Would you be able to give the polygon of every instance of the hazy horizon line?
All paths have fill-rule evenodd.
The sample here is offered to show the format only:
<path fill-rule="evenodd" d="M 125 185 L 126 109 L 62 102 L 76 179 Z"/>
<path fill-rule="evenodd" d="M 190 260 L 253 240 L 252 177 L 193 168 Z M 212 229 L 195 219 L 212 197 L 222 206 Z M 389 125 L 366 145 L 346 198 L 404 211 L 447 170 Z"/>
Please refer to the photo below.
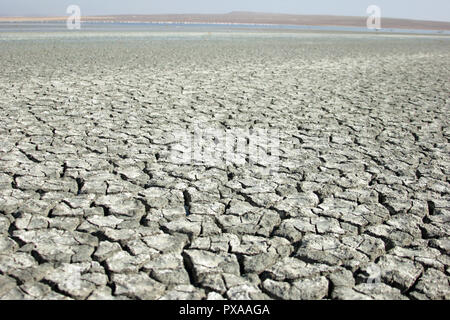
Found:
<path fill-rule="evenodd" d="M 340 17 L 366 18 L 369 15 L 352 15 L 316 14 L 303 14 L 280 12 L 249 11 L 230 11 L 226 12 L 204 13 L 188 12 L 190 13 L 135 13 L 101 14 L 83 14 L 82 10 L 82 17 L 98 17 L 121 16 L 164 16 L 171 15 L 175 16 L 190 15 L 200 15 L 204 16 L 213 15 L 224 15 L 236 13 L 257 14 L 289 15 L 290 16 L 307 16 Z M 69 16 L 68 14 L 62 15 L 46 15 L 34 14 L 16 15 L 0 14 L 0 17 L 13 18 L 60 18 L 64 17 Z M 403 18 L 388 16 L 384 17 L 381 19 L 387 19 L 408 20 L 417 21 L 440 22 L 445 22 L 450 23 L 450 20 L 431 20 L 427 19 L 407 18 Z"/>

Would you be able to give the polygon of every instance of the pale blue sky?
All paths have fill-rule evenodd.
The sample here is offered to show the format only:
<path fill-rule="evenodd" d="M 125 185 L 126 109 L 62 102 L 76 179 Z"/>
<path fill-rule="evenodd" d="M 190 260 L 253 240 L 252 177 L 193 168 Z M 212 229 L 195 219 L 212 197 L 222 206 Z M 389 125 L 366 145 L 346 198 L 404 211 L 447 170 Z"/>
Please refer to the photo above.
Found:
<path fill-rule="evenodd" d="M 367 6 L 374 4 L 382 8 L 382 16 L 389 17 L 406 18 L 428 20 L 450 21 L 450 0 L 335 0 L 223 0 L 219 1 L 211 0 L 78 0 L 0 0 L 0 16 L 23 15 L 64 15 L 68 5 L 73 4 L 80 5 L 83 15 L 118 14 L 142 14 L 165 13 L 224 13 L 232 11 L 249 11 L 306 14 L 321 14 L 365 16 Z"/>

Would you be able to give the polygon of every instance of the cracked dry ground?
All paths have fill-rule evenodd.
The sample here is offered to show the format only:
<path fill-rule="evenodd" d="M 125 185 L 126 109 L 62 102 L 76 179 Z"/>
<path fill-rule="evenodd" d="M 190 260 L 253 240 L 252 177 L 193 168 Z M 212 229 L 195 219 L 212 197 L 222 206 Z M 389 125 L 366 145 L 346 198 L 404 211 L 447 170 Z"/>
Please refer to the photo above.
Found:
<path fill-rule="evenodd" d="M 449 143 L 450 41 L 436 38 L 376 38 L 328 36 L 296 38 L 252 38 L 162 41 L 129 38 L 65 41 L 2 41 L 0 48 L 0 186 L 0 299 L 449 299 L 450 248 Z M 182 165 L 171 162 L 167 152 L 176 141 L 172 133 L 177 129 L 191 130 L 198 121 L 212 128 L 278 128 L 281 134 L 279 175 L 265 176 L 263 164 L 218 166 Z"/>

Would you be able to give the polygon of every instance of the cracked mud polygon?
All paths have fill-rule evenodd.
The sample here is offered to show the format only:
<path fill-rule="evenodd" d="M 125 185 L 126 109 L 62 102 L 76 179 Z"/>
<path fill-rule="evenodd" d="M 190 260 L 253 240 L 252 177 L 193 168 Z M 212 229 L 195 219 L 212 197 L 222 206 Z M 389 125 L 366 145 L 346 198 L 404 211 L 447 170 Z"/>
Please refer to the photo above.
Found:
<path fill-rule="evenodd" d="M 0 54 L 0 299 L 450 299 L 450 218 L 449 173 L 450 42 L 443 36 L 391 36 L 300 32 L 292 35 L 285 33 L 178 35 L 172 40 L 150 34 L 128 34 L 42 37 L 24 32 L 23 39 L 2 38 Z M 266 162 L 226 162 L 210 164 L 181 163 L 172 157 L 178 131 L 193 134 L 197 125 L 223 131 L 269 129 L 279 133 L 279 159 L 276 173 L 268 174 Z"/>

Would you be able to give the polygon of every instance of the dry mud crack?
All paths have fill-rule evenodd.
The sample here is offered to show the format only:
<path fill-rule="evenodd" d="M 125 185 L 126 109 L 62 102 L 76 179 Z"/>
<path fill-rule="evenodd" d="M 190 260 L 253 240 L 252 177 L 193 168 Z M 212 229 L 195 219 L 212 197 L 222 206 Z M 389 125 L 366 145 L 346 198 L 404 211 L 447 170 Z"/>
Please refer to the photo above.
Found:
<path fill-rule="evenodd" d="M 148 38 L 137 40 L 124 37 L 95 41 L 84 39 L 1 41 L 0 53 L 0 299 L 449 299 L 450 252 L 449 144 L 450 40 L 438 38 L 354 37 L 320 35 L 289 38 L 268 37 L 164 41 Z M 177 141 L 174 131 L 192 132 L 198 123 L 223 130 L 269 128 L 279 130 L 280 161 L 277 174 L 267 175 L 264 163 L 204 165 L 174 162 L 169 151 Z"/>

